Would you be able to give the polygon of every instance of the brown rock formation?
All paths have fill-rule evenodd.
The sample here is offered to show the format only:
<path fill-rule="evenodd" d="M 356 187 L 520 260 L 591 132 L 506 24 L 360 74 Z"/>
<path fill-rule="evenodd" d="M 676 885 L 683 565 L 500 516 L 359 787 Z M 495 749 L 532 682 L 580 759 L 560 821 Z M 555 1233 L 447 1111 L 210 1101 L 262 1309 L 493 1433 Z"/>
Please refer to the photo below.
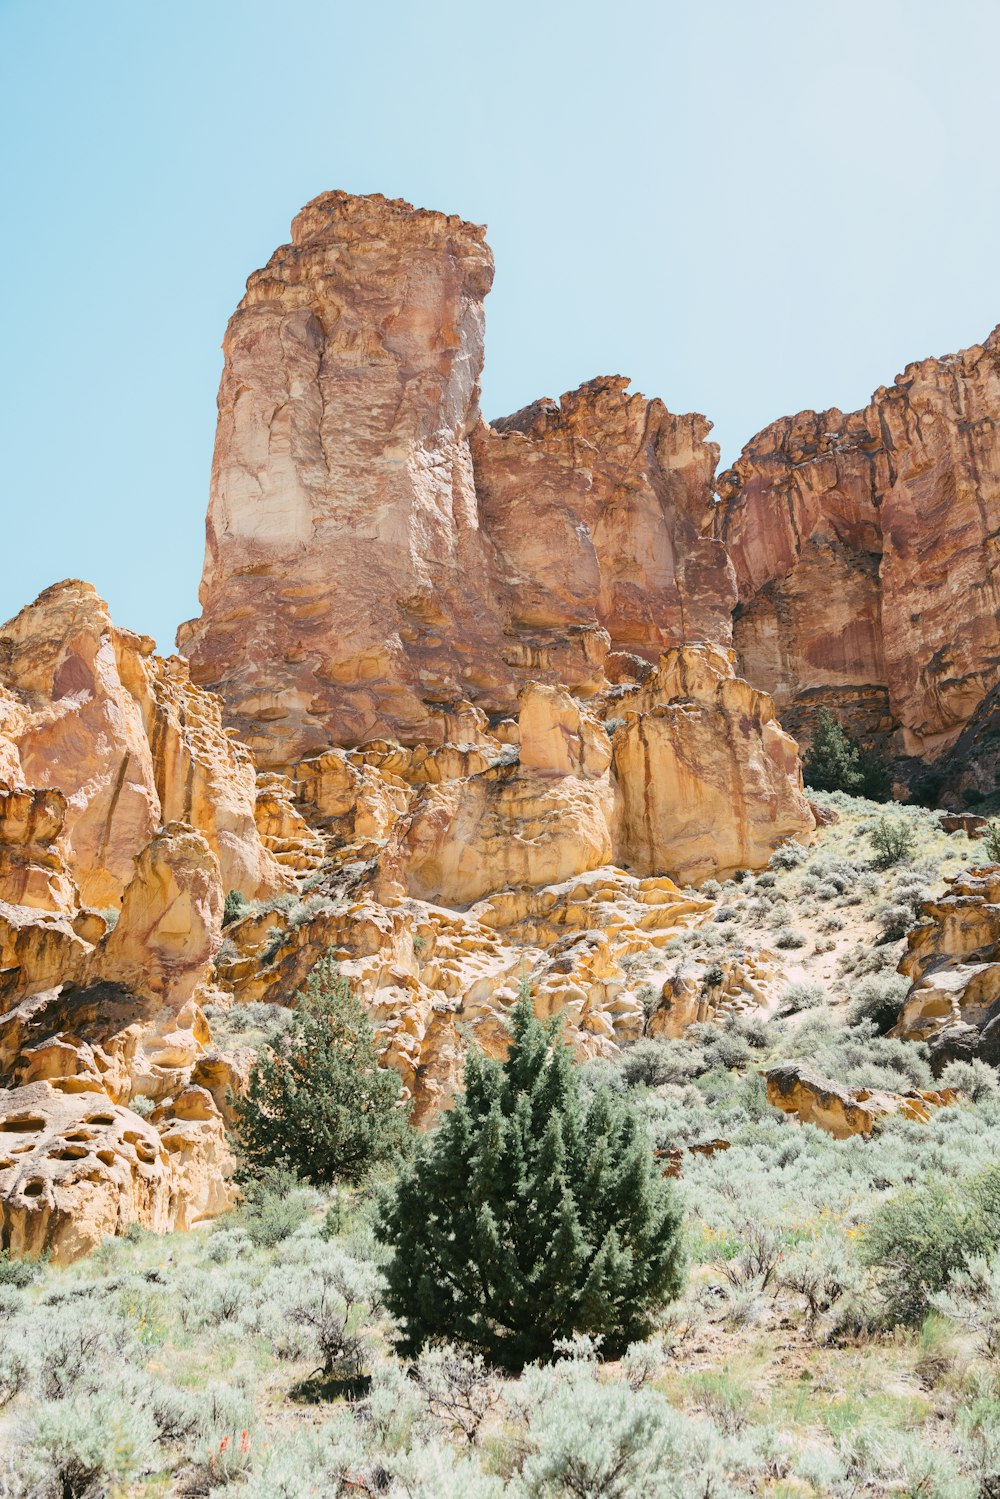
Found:
<path fill-rule="evenodd" d="M 255 772 L 249 753 L 222 730 L 219 702 L 190 683 L 184 662 L 156 658 L 149 639 L 115 627 L 102 600 L 88 584 L 72 581 L 53 586 L 0 630 L 0 736 L 6 741 L 7 784 L 16 790 L 29 786 L 53 793 L 44 820 L 54 839 L 55 796 L 64 798 L 63 852 L 85 906 L 115 906 L 131 875 L 133 860 L 164 821 L 183 818 L 201 829 L 219 857 L 226 887 L 266 896 L 292 884 L 262 844 L 254 822 Z M 14 816 L 0 825 L 0 839 L 7 841 Z"/>
<path fill-rule="evenodd" d="M 498 552 L 501 578 L 509 595 L 508 615 L 517 631 L 552 631 L 596 622 L 606 630 L 616 651 L 633 651 L 654 661 L 663 647 L 697 639 L 729 644 L 729 613 L 736 600 L 732 572 L 723 546 L 701 533 L 710 522 L 712 482 L 719 449 L 705 440 L 712 425 L 699 415 L 673 416 L 660 401 L 627 394 L 628 379 L 617 376 L 596 379 L 555 401 L 544 400 L 475 433 L 472 447 L 482 518 Z"/>
<path fill-rule="evenodd" d="M 46 1082 L 36 1082 L 0 1094 L 0 1247 L 14 1255 L 50 1255 L 56 1263 L 66 1263 L 97 1247 L 105 1236 L 119 1234 L 132 1224 L 157 1232 L 167 1232 L 224 1211 L 234 1200 L 226 1180 L 233 1164 L 223 1137 L 221 1120 L 205 1090 L 188 1090 L 205 1096 L 206 1104 L 192 1116 L 184 1094 L 158 1128 L 132 1111 L 115 1105 L 102 1092 L 58 1090 Z"/>
<path fill-rule="evenodd" d="M 219 862 L 203 836 L 181 823 L 171 823 L 149 843 L 136 861 L 135 871 L 125 893 L 119 920 L 97 949 L 90 969 L 104 981 L 122 984 L 176 1012 L 204 980 L 221 939 L 223 896 Z"/>
<path fill-rule="evenodd" d="M 735 563 L 740 597 L 733 637 L 746 676 L 772 693 L 787 723 L 807 722 L 818 704 L 830 703 L 870 742 L 899 726 L 897 752 L 934 761 L 954 743 L 987 693 L 1000 682 L 1000 604 L 995 583 L 996 529 L 992 518 L 1000 501 L 1000 329 L 983 343 L 950 357 L 912 364 L 863 411 L 846 416 L 836 410 L 784 418 L 754 438 L 718 484 L 723 503 L 718 530 Z"/>
<path fill-rule="evenodd" d="M 915 1091 L 904 1094 L 862 1089 L 852 1089 L 818 1076 L 803 1064 L 784 1064 L 770 1070 L 766 1075 L 767 1097 L 771 1105 L 797 1117 L 800 1123 L 812 1124 L 837 1138 L 846 1138 L 856 1134 L 870 1135 L 880 1120 L 895 1114 L 920 1122 L 927 1122 L 933 1110 L 957 1103 L 957 1096 L 952 1090 L 932 1091 Z"/>
<path fill-rule="evenodd" d="M 663 646 L 698 637 L 728 642 L 734 587 L 724 548 L 708 536 L 716 448 L 704 441 L 709 426 L 700 416 L 672 416 L 660 402 L 625 395 L 621 377 L 594 381 L 556 403 L 540 402 L 489 430 L 477 414 L 485 297 L 493 274 L 482 228 L 382 198 L 327 193 L 308 204 L 292 225 L 292 237 L 251 280 L 226 335 L 200 619 L 179 632 L 198 679 L 223 693 L 232 719 L 263 765 L 284 767 L 330 746 L 380 739 L 436 745 L 450 740 L 438 707 L 469 698 L 491 713 L 512 710 L 519 686 L 531 678 L 589 693 L 604 684 L 602 664 L 610 643 L 655 656 Z"/>
<path fill-rule="evenodd" d="M 893 1033 L 907 1039 L 930 1041 L 934 1050 L 939 1039 L 961 1026 L 964 1036 L 962 1054 L 980 1054 L 995 1065 L 1000 1062 L 1000 868 L 991 867 L 959 874 L 949 880 L 946 895 L 922 905 L 922 922 L 909 933 L 907 951 L 898 967 L 913 982 Z"/>
<path fill-rule="evenodd" d="M 727 652 L 701 646 L 665 652 L 656 670 L 640 685 L 615 697 L 610 711 L 627 716 L 614 735 L 614 772 L 621 801 L 616 847 L 618 861 L 643 874 L 666 872 L 685 883 L 765 866 L 780 841 L 811 832 L 815 823 L 803 793 L 796 743 L 778 726 L 771 699 L 735 675 Z"/>

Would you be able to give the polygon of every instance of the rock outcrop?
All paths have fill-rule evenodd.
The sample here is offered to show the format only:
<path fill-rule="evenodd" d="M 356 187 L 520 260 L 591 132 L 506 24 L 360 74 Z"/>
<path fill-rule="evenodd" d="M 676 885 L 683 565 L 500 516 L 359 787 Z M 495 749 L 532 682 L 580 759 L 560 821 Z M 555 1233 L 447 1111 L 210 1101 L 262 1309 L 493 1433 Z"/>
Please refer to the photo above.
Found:
<path fill-rule="evenodd" d="M 766 1076 L 767 1099 L 771 1105 L 797 1117 L 800 1123 L 811 1124 L 840 1139 L 856 1135 L 870 1135 L 881 1120 L 896 1114 L 926 1124 L 934 1110 L 955 1104 L 959 1097 L 951 1090 L 900 1093 L 849 1087 L 821 1077 L 803 1064 L 784 1064 L 770 1070 Z"/>
<path fill-rule="evenodd" d="M 412 744 L 446 743 L 439 706 L 469 699 L 493 716 L 512 711 L 520 686 L 533 679 L 587 693 L 604 685 L 603 662 L 610 646 L 656 656 L 664 646 L 698 638 L 728 643 L 735 589 L 725 549 L 709 535 L 716 450 L 701 416 L 672 416 L 660 402 L 627 395 L 621 378 L 596 380 L 556 402 L 542 401 L 489 429 L 478 415 L 478 386 L 483 354 L 483 303 L 494 269 L 482 228 L 398 201 L 333 192 L 308 203 L 292 224 L 292 240 L 253 276 L 227 331 L 199 618 L 178 636 L 199 681 L 222 693 L 231 720 L 264 766 L 283 768 L 335 745 L 381 739 Z"/>
<path fill-rule="evenodd" d="M 910 364 L 892 387 L 878 389 L 866 409 L 846 416 L 837 410 L 785 417 L 752 439 L 731 471 L 720 476 L 717 535 L 726 543 L 736 569 L 740 597 L 733 638 L 745 675 L 773 695 L 786 725 L 808 726 L 818 705 L 830 705 L 868 742 L 892 743 L 894 753 L 934 762 L 955 743 L 988 693 L 1000 683 L 1000 597 L 996 586 L 997 536 L 994 520 L 1000 497 L 1000 331 L 996 329 L 984 342 L 953 356 Z"/>
<path fill-rule="evenodd" d="M 951 1058 L 980 1056 L 994 1065 L 1000 1065 L 1000 869 L 994 866 L 962 873 L 948 880 L 948 891 L 940 898 L 923 904 L 921 922 L 910 932 L 899 970 L 913 981 L 893 1033 L 905 1039 L 928 1041 L 937 1073 Z"/>
<path fill-rule="evenodd" d="M 772 700 L 735 675 L 729 655 L 715 647 L 689 647 L 665 652 L 657 668 L 637 687 L 615 698 L 613 712 L 626 714 L 614 737 L 614 774 L 621 799 L 616 847 L 617 861 L 642 874 L 665 872 L 682 881 L 697 883 L 711 876 L 727 877 L 739 869 L 763 869 L 780 842 L 812 832 L 815 820 L 804 797 L 796 743 L 779 727 Z"/>
<path fill-rule="evenodd" d="M 204 1096 L 194 1114 L 184 1095 L 158 1125 L 112 1102 L 98 1091 L 67 1092 L 41 1081 L 0 1094 L 0 1248 L 14 1255 L 47 1256 L 64 1264 L 97 1247 L 105 1236 L 119 1234 L 132 1225 L 160 1233 L 186 1227 L 229 1208 L 234 1198 L 227 1179 L 234 1165 L 224 1139 L 221 1118 L 204 1089 L 189 1090 Z"/>
<path fill-rule="evenodd" d="M 249 896 L 270 895 L 293 884 L 260 839 L 254 819 L 255 771 L 250 754 L 223 730 L 219 701 L 190 682 L 185 662 L 155 657 L 152 640 L 114 626 L 103 601 L 88 584 L 72 581 L 52 586 L 0 630 L 0 737 L 4 743 L 3 774 L 8 792 L 52 792 L 40 823 L 43 800 L 36 800 L 34 832 L 9 800 L 0 819 L 0 880 L 7 846 L 28 837 L 28 847 L 54 849 L 56 840 L 85 907 L 115 907 L 132 873 L 133 860 L 164 822 L 182 819 L 204 832 L 220 861 L 225 885 Z M 61 798 L 62 826 L 55 828 Z"/>

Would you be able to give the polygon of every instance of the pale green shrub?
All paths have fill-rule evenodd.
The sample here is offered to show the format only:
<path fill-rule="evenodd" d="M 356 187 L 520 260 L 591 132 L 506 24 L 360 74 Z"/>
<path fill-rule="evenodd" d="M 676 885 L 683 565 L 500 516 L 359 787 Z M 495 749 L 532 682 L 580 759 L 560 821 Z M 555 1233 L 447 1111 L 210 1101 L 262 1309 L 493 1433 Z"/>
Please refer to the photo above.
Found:
<path fill-rule="evenodd" d="M 96 1499 L 110 1488 L 127 1482 L 156 1459 L 156 1431 L 151 1415 L 144 1407 L 115 1395 L 89 1393 L 34 1405 L 18 1453 L 18 1467 L 22 1477 L 29 1480 L 28 1494 L 46 1499 Z"/>
<path fill-rule="evenodd" d="M 946 1066 L 940 1077 L 940 1088 L 957 1091 L 974 1102 L 979 1102 L 986 1098 L 997 1094 L 1000 1089 L 1000 1078 L 995 1069 L 978 1059 L 968 1061 L 954 1060 Z"/>

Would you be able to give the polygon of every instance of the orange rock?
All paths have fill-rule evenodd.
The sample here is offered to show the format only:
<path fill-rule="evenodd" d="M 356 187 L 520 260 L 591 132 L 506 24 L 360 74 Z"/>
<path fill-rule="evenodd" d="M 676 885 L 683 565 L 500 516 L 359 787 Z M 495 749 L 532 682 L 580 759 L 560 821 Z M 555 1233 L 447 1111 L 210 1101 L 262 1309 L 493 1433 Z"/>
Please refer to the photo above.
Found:
<path fill-rule="evenodd" d="M 153 655 L 152 640 L 114 627 L 104 603 L 88 584 L 71 580 L 48 589 L 0 630 L 0 677 L 3 738 L 17 751 L 17 767 L 8 784 L 58 792 L 65 800 L 64 853 L 84 905 L 102 908 L 115 905 L 131 875 L 133 860 L 164 821 L 182 817 L 202 829 L 221 861 L 226 887 L 266 896 L 292 884 L 260 841 L 254 821 L 255 773 L 249 753 L 222 730 L 219 702 L 190 683 L 185 665 L 176 658 L 165 662 Z"/>
<path fill-rule="evenodd" d="M 0 1093 L 0 1248 L 18 1256 L 47 1256 L 62 1265 L 97 1247 L 106 1236 L 118 1234 L 133 1224 L 162 1234 L 224 1211 L 234 1200 L 227 1180 L 234 1164 L 224 1141 L 221 1119 L 206 1112 L 198 1122 L 189 1122 L 180 1098 L 178 1112 L 163 1111 L 160 1127 L 93 1091 L 66 1092 L 41 1081 Z"/>
<path fill-rule="evenodd" d="M 853 1089 L 821 1077 L 803 1064 L 785 1064 L 767 1071 L 766 1082 L 768 1103 L 786 1113 L 795 1114 L 800 1123 L 814 1125 L 837 1138 L 846 1138 L 853 1135 L 870 1135 L 880 1120 L 895 1114 L 920 1122 L 927 1122 L 935 1109 L 954 1105 L 959 1097 L 953 1090 L 915 1091 L 904 1094 L 864 1089 Z"/>
<path fill-rule="evenodd" d="M 95 951 L 90 966 L 93 977 L 124 985 L 139 994 L 152 996 L 169 1009 L 180 1010 L 207 976 L 211 961 L 220 944 L 223 896 L 219 862 L 203 836 L 182 823 L 171 823 L 151 841 L 136 860 L 135 871 L 125 893 L 119 921 Z"/>
<path fill-rule="evenodd" d="M 830 704 L 870 741 L 899 727 L 901 752 L 934 761 L 954 743 L 984 697 L 1000 680 L 1000 609 L 992 588 L 994 529 L 991 517 L 1000 501 L 1000 329 L 983 343 L 953 356 L 910 364 L 891 387 L 878 389 L 865 410 L 846 416 L 836 410 L 784 418 L 756 436 L 718 484 L 722 501 L 718 530 L 735 564 L 740 598 L 733 638 L 746 676 L 772 693 L 787 723 L 810 722 L 817 705 Z"/>
<path fill-rule="evenodd" d="M 618 689 L 607 711 L 627 716 L 614 735 L 614 774 L 620 799 L 615 844 L 617 861 L 642 874 L 667 873 L 685 883 L 766 866 L 779 842 L 813 832 L 814 820 L 802 792 L 801 770 L 795 743 L 777 724 L 771 699 L 735 675 L 727 652 L 708 646 L 665 651 L 656 670 L 640 685 Z"/>
<path fill-rule="evenodd" d="M 482 228 L 397 201 L 333 192 L 313 200 L 292 223 L 292 240 L 253 276 L 227 331 L 199 620 L 182 627 L 178 639 L 199 680 L 222 692 L 232 721 L 264 766 L 286 768 L 335 744 L 355 745 L 374 739 L 426 745 L 466 743 L 442 722 L 441 705 L 471 702 L 494 715 L 512 711 L 519 687 L 533 679 L 587 694 L 604 686 L 603 662 L 611 644 L 649 654 L 690 637 L 729 642 L 735 586 L 724 548 L 709 535 L 716 447 L 705 440 L 710 425 L 698 415 L 674 416 L 659 402 L 626 393 L 622 377 L 605 377 L 487 427 L 478 416 L 478 385 L 483 353 L 483 303 L 494 269 Z"/>

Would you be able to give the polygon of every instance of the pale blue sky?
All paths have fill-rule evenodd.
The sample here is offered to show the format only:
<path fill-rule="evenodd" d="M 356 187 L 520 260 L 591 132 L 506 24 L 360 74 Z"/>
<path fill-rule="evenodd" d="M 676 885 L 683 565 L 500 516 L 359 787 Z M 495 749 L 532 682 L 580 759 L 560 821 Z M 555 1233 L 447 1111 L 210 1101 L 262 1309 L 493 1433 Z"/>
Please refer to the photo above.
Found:
<path fill-rule="evenodd" d="M 484 411 L 495 416 L 601 373 L 624 373 L 675 410 L 705 411 L 728 458 L 767 421 L 804 407 L 857 406 L 909 360 L 978 342 L 1000 318 L 997 72 L 1000 24 L 998 0 L 660 0 L 476 4 L 474 0 L 282 0 L 0 0 L 0 106 L 4 175 L 0 270 L 6 306 L 0 418 L 3 488 L 0 619 L 65 575 L 89 578 L 111 602 L 115 618 L 171 647 L 176 623 L 196 612 L 222 333 L 247 277 L 286 238 L 293 213 L 324 188 L 382 192 L 488 224 L 498 268 L 488 313 Z"/>

